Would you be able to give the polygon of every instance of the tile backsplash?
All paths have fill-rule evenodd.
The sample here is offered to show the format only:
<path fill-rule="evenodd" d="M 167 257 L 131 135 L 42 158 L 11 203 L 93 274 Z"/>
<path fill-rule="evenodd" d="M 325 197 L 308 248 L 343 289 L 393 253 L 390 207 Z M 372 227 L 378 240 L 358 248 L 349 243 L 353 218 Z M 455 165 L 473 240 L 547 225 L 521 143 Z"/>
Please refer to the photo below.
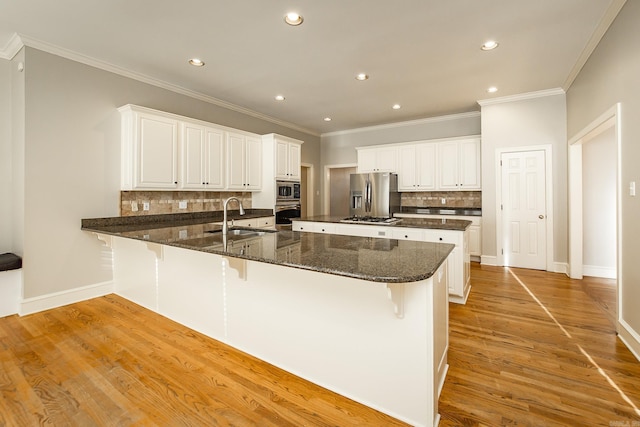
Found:
<path fill-rule="evenodd" d="M 219 211 L 223 209 L 223 203 L 226 198 L 234 196 L 241 200 L 243 207 L 248 209 L 252 208 L 252 197 L 250 192 L 181 191 L 121 191 L 121 195 L 120 216 L 132 216 L 177 213 L 186 213 L 208 211 Z M 236 204 L 230 204 L 229 209 L 237 210 L 238 208 Z M 144 210 L 144 203 L 149 203 L 149 210 Z M 180 208 L 180 202 L 186 203 L 186 208 Z"/>
<path fill-rule="evenodd" d="M 481 191 L 453 191 L 451 192 L 405 192 L 401 194 L 401 206 L 406 207 L 456 207 L 481 208 L 482 202 Z M 442 199 L 445 199 L 445 204 L 442 203 Z"/>

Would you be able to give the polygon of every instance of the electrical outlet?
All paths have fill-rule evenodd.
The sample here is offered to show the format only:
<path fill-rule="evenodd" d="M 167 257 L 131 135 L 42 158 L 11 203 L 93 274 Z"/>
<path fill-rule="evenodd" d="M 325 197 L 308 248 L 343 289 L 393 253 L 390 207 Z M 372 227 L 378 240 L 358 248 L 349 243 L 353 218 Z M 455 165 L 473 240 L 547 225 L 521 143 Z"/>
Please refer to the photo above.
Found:
<path fill-rule="evenodd" d="M 149 211 L 150 206 L 149 202 L 143 202 L 143 211 Z"/>
<path fill-rule="evenodd" d="M 187 209 L 187 201 L 179 201 L 179 209 Z"/>
<path fill-rule="evenodd" d="M 445 198 L 441 198 L 441 204 L 444 205 L 446 204 L 446 200 Z"/>
<path fill-rule="evenodd" d="M 138 210 L 138 205 L 137 201 L 131 201 L 131 208 L 132 212 L 137 212 Z"/>
<path fill-rule="evenodd" d="M 186 239 L 188 236 L 187 230 L 179 230 L 179 239 Z"/>
<path fill-rule="evenodd" d="M 635 196 L 636 194 L 636 185 L 635 181 L 631 181 L 633 182 L 630 182 L 629 191 L 629 195 L 631 196 Z"/>

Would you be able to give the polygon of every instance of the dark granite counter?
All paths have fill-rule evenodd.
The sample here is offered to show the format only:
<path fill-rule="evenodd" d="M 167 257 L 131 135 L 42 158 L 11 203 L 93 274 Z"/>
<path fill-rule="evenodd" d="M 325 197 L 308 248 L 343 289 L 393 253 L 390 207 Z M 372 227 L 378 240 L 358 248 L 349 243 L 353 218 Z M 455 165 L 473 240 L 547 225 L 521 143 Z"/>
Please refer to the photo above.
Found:
<path fill-rule="evenodd" d="M 469 220 L 447 219 L 425 218 L 400 218 L 398 222 L 390 224 L 368 223 L 366 222 L 358 223 L 358 225 L 379 225 L 385 227 L 391 226 L 396 227 L 418 228 L 429 229 L 451 230 L 456 231 L 464 231 L 472 224 Z M 318 216 L 294 219 L 296 221 L 319 222 L 337 223 L 341 223 L 340 221 L 344 217 L 321 215 L 323 216 Z"/>
<path fill-rule="evenodd" d="M 193 250 L 257 261 L 377 282 L 394 283 L 404 283 L 424 280 L 432 276 L 454 248 L 451 244 L 433 243 L 296 232 L 285 230 L 262 230 L 256 234 L 244 236 L 228 236 L 225 243 L 220 233 L 221 226 L 213 223 L 222 220 L 211 215 L 194 216 L 178 218 L 167 215 L 157 215 L 164 218 L 153 218 L 145 223 L 142 216 L 133 221 L 126 218 L 82 219 L 82 230 L 167 245 Z"/>

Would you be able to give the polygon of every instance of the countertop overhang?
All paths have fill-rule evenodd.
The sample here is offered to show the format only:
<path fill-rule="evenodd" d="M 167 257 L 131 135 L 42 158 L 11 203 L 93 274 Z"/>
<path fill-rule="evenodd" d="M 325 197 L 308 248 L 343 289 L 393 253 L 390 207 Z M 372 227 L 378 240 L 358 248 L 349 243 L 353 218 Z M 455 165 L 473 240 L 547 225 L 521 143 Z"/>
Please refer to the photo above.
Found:
<path fill-rule="evenodd" d="M 391 283 L 406 283 L 424 280 L 432 276 L 454 248 L 453 244 L 406 241 L 392 239 L 359 237 L 299 232 L 267 230 L 261 235 L 244 239 L 234 239 L 224 247 L 216 233 L 220 229 L 219 220 L 212 220 L 212 215 L 196 215 L 182 214 L 181 218 L 157 215 L 145 222 L 143 217 L 124 217 L 83 219 L 81 228 L 85 231 L 137 240 L 243 259 L 274 264 L 376 282 Z M 248 250 L 249 243 L 256 250 Z M 292 248 L 295 253 L 292 257 Z"/>
<path fill-rule="evenodd" d="M 473 223 L 467 220 L 430 218 L 424 217 L 426 218 L 400 218 L 400 221 L 392 224 L 382 225 L 379 223 L 375 223 L 361 222 L 356 225 L 363 225 L 389 227 L 422 228 L 427 229 L 452 230 L 455 231 L 464 231 Z M 336 223 L 341 223 L 341 220 L 345 217 L 325 215 L 317 216 L 302 218 L 296 218 L 295 221 L 319 222 Z"/>

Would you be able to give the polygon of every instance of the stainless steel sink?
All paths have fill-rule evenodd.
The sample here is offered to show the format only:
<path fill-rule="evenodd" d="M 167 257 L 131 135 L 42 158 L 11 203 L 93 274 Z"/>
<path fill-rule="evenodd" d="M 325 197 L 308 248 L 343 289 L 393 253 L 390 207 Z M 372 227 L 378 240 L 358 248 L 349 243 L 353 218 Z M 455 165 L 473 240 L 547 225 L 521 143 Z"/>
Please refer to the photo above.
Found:
<path fill-rule="evenodd" d="M 253 228 L 247 228 L 236 227 L 232 228 L 229 228 L 227 232 L 227 241 L 245 239 L 255 237 L 259 237 L 264 235 L 268 233 L 274 233 L 278 230 L 263 229 Z M 215 241 L 216 240 L 222 241 L 222 230 L 211 230 L 207 233 L 212 233 Z"/>

